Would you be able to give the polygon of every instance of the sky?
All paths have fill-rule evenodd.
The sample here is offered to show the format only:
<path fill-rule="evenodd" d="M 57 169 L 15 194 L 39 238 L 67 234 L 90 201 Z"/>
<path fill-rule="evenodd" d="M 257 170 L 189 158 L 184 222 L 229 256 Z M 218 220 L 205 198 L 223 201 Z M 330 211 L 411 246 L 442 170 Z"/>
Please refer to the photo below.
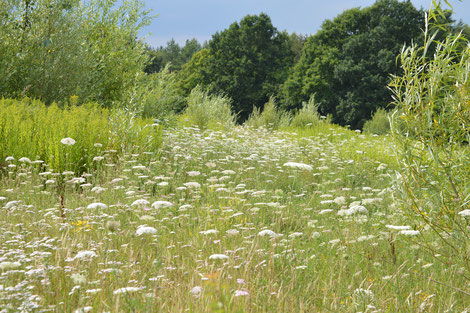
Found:
<path fill-rule="evenodd" d="M 271 18 L 273 24 L 279 31 L 286 30 L 290 33 L 295 32 L 299 34 L 313 34 L 318 31 L 324 19 L 332 19 L 339 14 L 348 9 L 356 7 L 366 7 L 374 4 L 375 0 L 244 0 L 144 0 L 146 9 L 151 9 L 153 14 L 159 14 L 153 20 L 150 26 L 146 27 L 141 31 L 141 35 L 149 45 L 155 47 L 164 46 L 172 38 L 182 46 L 187 39 L 195 38 L 201 43 L 211 39 L 212 34 L 227 28 L 235 21 L 239 21 L 248 14 L 254 14 L 267 13 Z M 470 0 L 459 1 L 455 0 L 450 0 L 454 10 L 454 18 L 470 25 Z M 411 0 L 415 7 L 429 9 L 431 0 Z"/>

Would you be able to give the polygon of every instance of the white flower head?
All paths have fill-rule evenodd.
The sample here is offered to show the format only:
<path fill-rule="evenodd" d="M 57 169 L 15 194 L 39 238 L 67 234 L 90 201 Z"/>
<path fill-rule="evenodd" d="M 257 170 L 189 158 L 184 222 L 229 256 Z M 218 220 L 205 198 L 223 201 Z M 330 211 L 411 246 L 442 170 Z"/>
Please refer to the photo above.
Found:
<path fill-rule="evenodd" d="M 263 236 L 276 237 L 279 235 L 277 234 L 273 231 L 268 229 L 266 229 L 261 231 L 257 234 L 260 236 Z"/>
<path fill-rule="evenodd" d="M 470 216 L 470 209 L 466 209 L 464 210 L 459 212 L 458 214 L 464 217 L 469 216 Z"/>
<path fill-rule="evenodd" d="M 157 233 L 157 229 L 156 229 L 153 227 L 148 226 L 144 225 L 142 225 L 138 227 L 136 231 L 136 235 L 139 236 L 146 234 L 152 234 L 152 235 Z"/>
<path fill-rule="evenodd" d="M 216 260 L 220 259 L 221 260 L 228 259 L 229 257 L 227 255 L 223 254 L 214 254 L 210 256 L 209 259 Z"/>
<path fill-rule="evenodd" d="M 109 207 L 106 204 L 98 202 L 94 203 L 92 203 L 87 206 L 87 209 L 96 209 L 100 208 L 102 209 L 106 209 Z"/>
<path fill-rule="evenodd" d="M 171 202 L 167 201 L 156 201 L 152 203 L 152 208 L 157 209 L 164 208 L 168 208 L 173 206 L 173 204 Z"/>
<path fill-rule="evenodd" d="M 133 206 L 144 208 L 148 207 L 150 204 L 150 202 L 148 200 L 144 199 L 140 199 L 136 200 L 130 205 Z"/>
<path fill-rule="evenodd" d="M 123 294 L 123 293 L 136 292 L 141 290 L 144 288 L 134 287 L 123 287 L 118 289 L 113 292 L 114 295 Z"/>
<path fill-rule="evenodd" d="M 302 163 L 292 162 L 288 162 L 282 165 L 284 166 L 299 169 L 301 169 L 311 171 L 313 170 L 313 167 L 309 165 Z"/>
<path fill-rule="evenodd" d="M 421 232 L 417 230 L 402 230 L 398 233 L 406 236 L 415 236 L 419 234 Z"/>
<path fill-rule="evenodd" d="M 95 257 L 97 257 L 97 255 L 94 251 L 88 250 L 82 250 L 84 251 L 79 251 L 75 257 L 74 258 L 74 259 L 85 260 L 90 260 Z"/>
<path fill-rule="evenodd" d="M 30 159 L 26 157 L 23 157 L 21 158 L 17 161 L 24 163 L 31 163 L 31 160 Z"/>
<path fill-rule="evenodd" d="M 66 138 L 61 139 L 61 143 L 65 145 L 73 145 L 77 142 L 73 139 L 68 137 Z"/>

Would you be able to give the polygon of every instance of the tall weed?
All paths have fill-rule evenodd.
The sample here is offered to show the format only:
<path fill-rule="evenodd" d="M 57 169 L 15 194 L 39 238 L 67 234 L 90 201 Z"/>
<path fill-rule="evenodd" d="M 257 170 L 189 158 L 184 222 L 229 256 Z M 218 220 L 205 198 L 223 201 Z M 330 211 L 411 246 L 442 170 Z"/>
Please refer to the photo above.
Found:
<path fill-rule="evenodd" d="M 228 97 L 219 95 L 209 95 L 207 91 L 205 91 L 200 87 L 198 86 L 193 89 L 188 97 L 187 102 L 188 105 L 186 109 L 184 117 L 186 118 L 190 124 L 203 129 L 210 127 L 220 128 L 219 127 L 227 128 L 233 126 L 235 122 L 235 116 L 231 110 L 231 101 Z"/>
<path fill-rule="evenodd" d="M 291 126 L 299 128 L 310 126 L 315 126 L 319 124 L 321 120 L 320 114 L 318 112 L 318 104 L 315 103 L 315 98 L 313 94 L 307 103 L 304 102 L 302 108 L 296 112 L 291 122 Z"/>
<path fill-rule="evenodd" d="M 469 149 L 470 135 L 470 92 L 468 88 L 470 72 L 470 45 L 460 34 L 450 35 L 442 42 L 435 41 L 436 33 L 430 34 L 430 23 L 444 13 L 438 4 L 433 0 L 434 6 L 426 25 L 424 46 L 414 45 L 404 48 L 400 56 L 403 69 L 403 76 L 395 77 L 391 85 L 394 96 L 394 105 L 403 112 L 399 117 L 406 132 L 392 128 L 397 141 L 399 162 L 401 169 L 399 175 L 399 198 L 401 205 L 415 220 L 415 228 L 421 232 L 420 243 L 431 251 L 436 258 L 448 265 L 456 265 L 467 279 L 470 279 L 470 219 L 470 153 Z M 438 234 L 439 241 L 428 242 L 428 230 Z"/>
<path fill-rule="evenodd" d="M 256 128 L 263 127 L 274 130 L 282 127 L 286 127 L 290 124 L 291 115 L 288 113 L 279 109 L 276 107 L 275 98 L 271 97 L 268 102 L 264 106 L 263 111 L 256 107 L 253 108 L 253 111 L 246 122 L 246 125 Z"/>
<path fill-rule="evenodd" d="M 118 153 L 126 152 L 157 151 L 160 139 L 159 128 L 152 127 L 149 121 L 133 118 L 122 111 L 112 112 L 93 103 L 86 104 L 82 106 L 70 106 L 65 109 L 59 108 L 55 103 L 47 107 L 42 102 L 27 98 L 23 100 L 0 99 L 0 161 L 9 156 L 17 158 L 26 157 L 32 161 L 37 160 L 43 161 L 57 171 L 70 170 L 78 173 L 83 172 L 93 167 L 97 162 L 93 160 L 95 156 L 99 156 L 106 150 L 114 150 Z M 76 143 L 68 145 L 61 142 L 63 138 L 72 138 Z"/>

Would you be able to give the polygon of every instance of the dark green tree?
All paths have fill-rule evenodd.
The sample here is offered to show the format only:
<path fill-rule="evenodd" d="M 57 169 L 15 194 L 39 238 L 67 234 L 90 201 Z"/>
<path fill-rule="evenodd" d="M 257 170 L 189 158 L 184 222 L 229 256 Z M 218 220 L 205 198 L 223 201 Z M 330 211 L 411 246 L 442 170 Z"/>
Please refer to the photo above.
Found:
<path fill-rule="evenodd" d="M 268 15 L 262 13 L 258 15 L 248 15 L 239 22 L 234 23 L 227 29 L 213 35 L 208 45 L 207 51 L 193 58 L 182 72 L 183 76 L 193 78 L 185 84 L 187 90 L 198 84 L 207 88 L 213 93 L 224 93 L 233 99 L 233 109 L 239 116 L 240 121 L 245 120 L 251 112 L 254 106 L 260 107 L 268 100 L 270 96 L 275 95 L 280 85 L 287 77 L 289 68 L 293 65 L 294 54 L 289 45 L 289 37 L 286 33 L 278 31 L 272 24 Z"/>
<path fill-rule="evenodd" d="M 166 47 L 160 47 L 156 49 L 147 46 L 147 52 L 149 56 L 149 62 L 145 68 L 145 72 L 149 74 L 152 73 L 159 72 L 170 62 L 170 71 L 179 71 L 184 64 L 185 64 L 192 58 L 193 54 L 197 52 L 202 49 L 201 45 L 194 37 L 192 40 L 186 40 L 185 46 L 181 47 L 173 38 L 168 42 Z"/>
<path fill-rule="evenodd" d="M 332 114 L 334 122 L 344 125 L 349 125 L 353 128 L 361 128 L 364 122 L 370 118 L 372 113 L 381 107 L 386 107 L 391 101 L 391 95 L 387 87 L 390 75 L 399 72 L 399 67 L 396 62 L 396 57 L 404 44 L 419 39 L 424 21 L 424 12 L 415 8 L 410 1 L 400 2 L 396 0 L 379 0 L 373 5 L 364 9 L 356 8 L 348 10 L 338 16 L 333 20 L 325 20 L 319 32 L 306 41 L 301 58 L 283 87 L 281 97 L 281 105 L 287 109 L 296 109 L 301 107 L 303 101 L 307 101 L 311 95 L 315 94 L 322 114 Z"/>

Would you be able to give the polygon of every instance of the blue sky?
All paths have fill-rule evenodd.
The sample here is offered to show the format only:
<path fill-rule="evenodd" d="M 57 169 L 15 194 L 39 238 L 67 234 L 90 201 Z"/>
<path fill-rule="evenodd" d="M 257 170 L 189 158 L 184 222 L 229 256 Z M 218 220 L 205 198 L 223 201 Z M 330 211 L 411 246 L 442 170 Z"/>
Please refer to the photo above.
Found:
<path fill-rule="evenodd" d="M 146 27 L 141 33 L 146 36 L 146 42 L 155 47 L 165 46 L 168 41 L 173 38 L 182 45 L 188 39 L 195 38 L 201 43 L 210 39 L 212 34 L 227 28 L 235 21 L 240 21 L 246 14 L 258 14 L 265 11 L 271 18 L 273 25 L 279 29 L 302 34 L 314 34 L 320 27 L 323 20 L 333 18 L 345 10 L 355 7 L 365 7 L 373 4 L 375 0 L 259 0 L 144 0 L 146 9 L 152 9 L 152 14 L 158 14 L 150 26 Z M 451 0 L 454 10 L 454 16 L 457 20 L 462 19 L 465 23 L 470 24 L 470 1 L 466 0 L 462 2 Z M 432 0 L 411 0 L 415 7 L 428 9 Z"/>

